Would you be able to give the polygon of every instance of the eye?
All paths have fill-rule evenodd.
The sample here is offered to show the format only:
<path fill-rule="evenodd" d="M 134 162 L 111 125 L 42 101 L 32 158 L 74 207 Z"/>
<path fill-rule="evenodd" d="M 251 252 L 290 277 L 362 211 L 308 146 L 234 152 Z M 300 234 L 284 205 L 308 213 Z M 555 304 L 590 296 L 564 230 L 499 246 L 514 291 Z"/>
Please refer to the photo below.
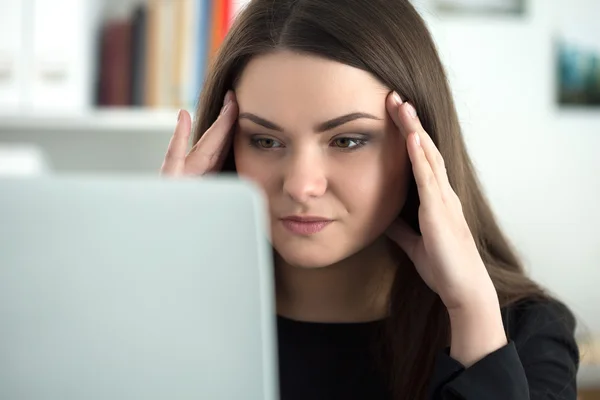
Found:
<path fill-rule="evenodd" d="M 281 143 L 274 139 L 270 138 L 252 138 L 251 140 L 251 144 L 256 147 L 262 149 L 271 149 L 276 148 L 283 147 Z"/>
<path fill-rule="evenodd" d="M 359 147 L 361 147 L 365 145 L 367 141 L 366 139 L 351 138 L 345 137 L 341 137 L 343 138 L 337 138 L 332 141 L 332 144 L 336 147 L 343 149 L 355 149 Z"/>

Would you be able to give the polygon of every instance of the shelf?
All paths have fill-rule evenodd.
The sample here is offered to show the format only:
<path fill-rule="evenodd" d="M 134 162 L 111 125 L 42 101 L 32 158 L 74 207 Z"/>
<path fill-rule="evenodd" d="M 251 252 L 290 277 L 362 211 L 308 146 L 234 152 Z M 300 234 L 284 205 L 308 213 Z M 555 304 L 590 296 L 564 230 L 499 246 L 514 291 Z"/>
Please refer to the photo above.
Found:
<path fill-rule="evenodd" d="M 178 109 L 136 109 L 116 108 L 114 109 L 101 109 L 79 114 L 69 114 L 29 113 L 0 115 L 0 132 L 66 132 L 113 132 L 166 133 L 171 134 L 175 127 Z"/>

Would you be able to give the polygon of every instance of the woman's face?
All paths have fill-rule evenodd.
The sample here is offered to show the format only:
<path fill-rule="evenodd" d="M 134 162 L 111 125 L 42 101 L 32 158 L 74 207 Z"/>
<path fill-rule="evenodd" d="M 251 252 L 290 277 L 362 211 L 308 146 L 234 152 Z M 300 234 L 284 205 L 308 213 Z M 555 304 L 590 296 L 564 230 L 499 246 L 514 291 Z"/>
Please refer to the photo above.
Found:
<path fill-rule="evenodd" d="M 262 187 L 269 201 L 272 241 L 274 248 L 287 263 L 298 267 L 313 268 L 331 265 L 353 255 L 375 241 L 398 215 L 405 201 L 410 171 L 404 140 L 387 113 L 385 103 L 389 90 L 368 73 L 350 66 L 321 58 L 283 51 L 254 58 L 246 67 L 235 90 L 240 110 L 239 123 L 234 140 L 235 164 L 239 174 L 256 182 Z M 325 220 L 325 222 L 301 222 L 305 218 Z"/>

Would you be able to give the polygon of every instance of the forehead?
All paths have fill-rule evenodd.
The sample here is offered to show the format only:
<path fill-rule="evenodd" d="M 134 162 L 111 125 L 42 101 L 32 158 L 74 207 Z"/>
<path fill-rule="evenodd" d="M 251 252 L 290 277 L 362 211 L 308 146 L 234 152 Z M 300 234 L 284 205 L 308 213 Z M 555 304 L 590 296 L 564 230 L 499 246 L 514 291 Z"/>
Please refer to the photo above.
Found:
<path fill-rule="evenodd" d="M 385 99 L 389 90 L 369 73 L 351 66 L 316 56 L 284 51 L 254 57 L 245 68 L 235 89 L 241 112 L 259 113 L 262 117 L 285 124 L 309 124 L 352 112 L 368 112 L 380 116 L 385 115 Z"/>

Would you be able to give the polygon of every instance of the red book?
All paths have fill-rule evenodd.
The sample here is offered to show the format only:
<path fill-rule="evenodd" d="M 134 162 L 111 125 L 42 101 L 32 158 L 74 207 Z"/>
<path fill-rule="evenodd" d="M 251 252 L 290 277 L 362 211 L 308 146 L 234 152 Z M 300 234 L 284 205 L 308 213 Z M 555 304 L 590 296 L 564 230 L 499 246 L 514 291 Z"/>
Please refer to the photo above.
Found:
<path fill-rule="evenodd" d="M 210 48 L 209 63 L 211 63 L 220 45 L 221 41 L 221 34 L 222 30 L 221 27 L 223 20 L 222 16 L 223 4 L 223 0 L 212 0 L 211 17 L 210 22 L 211 26 L 210 31 Z"/>
<path fill-rule="evenodd" d="M 233 5 L 232 0 L 212 0 L 212 15 L 211 38 L 211 59 L 218 50 L 228 31 L 231 24 L 233 9 Z"/>
<path fill-rule="evenodd" d="M 222 0 L 224 4 L 223 5 L 222 15 L 223 21 L 221 25 L 222 30 L 221 35 L 221 40 L 224 39 L 231 25 L 233 14 L 232 16 L 233 8 L 232 0 Z"/>
<path fill-rule="evenodd" d="M 102 106 L 128 106 L 132 104 L 131 93 L 132 80 L 131 73 L 132 51 L 131 47 L 132 43 L 132 26 L 131 21 L 112 21 L 107 23 L 102 31 L 101 46 L 100 74 L 99 79 L 98 103 Z"/>

